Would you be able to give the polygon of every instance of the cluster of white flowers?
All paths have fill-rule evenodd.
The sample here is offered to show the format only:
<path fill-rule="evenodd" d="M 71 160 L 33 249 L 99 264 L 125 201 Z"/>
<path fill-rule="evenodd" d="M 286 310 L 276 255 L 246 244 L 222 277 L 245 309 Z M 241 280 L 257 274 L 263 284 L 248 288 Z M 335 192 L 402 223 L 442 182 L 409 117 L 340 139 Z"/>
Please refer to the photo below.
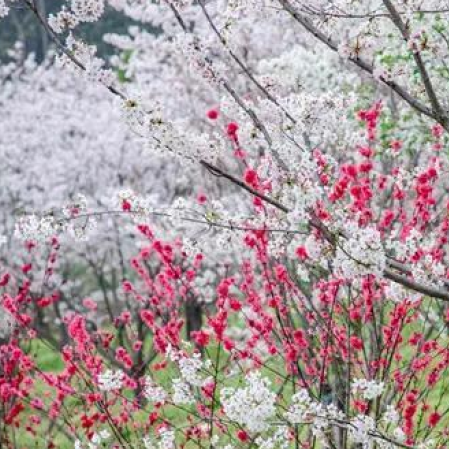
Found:
<path fill-rule="evenodd" d="M 182 53 L 187 61 L 192 72 L 196 74 L 211 84 L 216 85 L 221 82 L 222 77 L 219 73 L 223 70 L 217 62 L 213 63 L 212 60 L 207 57 L 208 49 L 202 40 L 197 35 L 189 34 L 183 34 L 176 39 L 176 43 L 179 49 Z"/>
<path fill-rule="evenodd" d="M 15 229 L 15 236 L 20 239 L 24 240 L 40 240 L 45 239 L 54 234 L 54 221 L 53 217 L 46 217 L 42 218 L 37 216 L 33 214 L 21 217 L 17 219 Z"/>
<path fill-rule="evenodd" d="M 390 254 L 400 261 L 407 261 L 419 250 L 427 253 L 416 262 L 411 265 L 411 272 L 415 280 L 423 285 L 436 286 L 434 285 L 443 286 L 446 270 L 444 262 L 434 260 L 431 254 L 438 237 L 435 232 L 427 232 L 425 236 L 419 230 L 412 228 L 405 239 L 401 239 L 396 233 L 391 235 L 386 241 L 385 246 L 388 250 Z M 391 296 L 400 298 L 400 294 L 401 286 L 392 286 L 389 292 Z M 419 299 L 419 295 L 403 291 L 403 295 L 409 296 L 413 299 Z M 394 289 L 398 295 L 392 294 Z"/>
<path fill-rule="evenodd" d="M 201 301 L 207 304 L 215 302 L 216 295 L 215 286 L 217 281 L 218 275 L 216 271 L 208 268 L 201 271 L 196 277 L 194 281 L 194 288 L 202 293 L 199 296 Z"/>
<path fill-rule="evenodd" d="M 175 446 L 175 431 L 168 428 L 163 428 L 160 432 L 159 436 L 160 440 L 158 444 L 158 449 L 173 449 Z"/>
<path fill-rule="evenodd" d="M 7 16 L 9 12 L 10 8 L 6 5 L 6 0 L 0 0 L 0 19 L 1 19 Z"/>
<path fill-rule="evenodd" d="M 98 20 L 102 15 L 104 11 L 105 5 L 104 0 L 71 0 L 71 9 L 81 22 L 94 22 Z"/>
<path fill-rule="evenodd" d="M 351 389 L 354 394 L 360 393 L 365 400 L 371 400 L 381 396 L 384 390 L 385 386 L 384 382 L 378 382 L 374 380 L 360 379 L 355 379 L 351 385 Z"/>
<path fill-rule="evenodd" d="M 407 258 L 412 255 L 418 248 L 422 244 L 423 238 L 422 233 L 415 229 L 411 229 L 408 236 L 405 240 L 400 239 L 398 235 L 390 235 L 390 239 L 386 239 L 385 246 L 397 260 L 403 260 Z"/>
<path fill-rule="evenodd" d="M 140 216 L 144 216 L 152 214 L 155 210 L 151 203 L 151 199 L 140 196 L 136 194 L 133 190 L 129 189 L 120 190 L 117 194 L 116 201 L 114 201 L 114 205 L 120 210 L 123 209 L 124 204 L 127 203 L 134 215 Z"/>
<path fill-rule="evenodd" d="M 64 32 L 67 30 L 71 30 L 75 28 L 79 24 L 79 20 L 77 16 L 73 12 L 69 10 L 64 6 L 56 15 L 50 14 L 48 18 L 48 24 L 55 33 L 59 34 Z"/>
<path fill-rule="evenodd" d="M 174 378 L 172 381 L 172 386 L 173 392 L 172 397 L 173 403 L 178 405 L 185 404 L 193 404 L 195 401 L 191 386 L 186 382 L 179 378 Z"/>
<path fill-rule="evenodd" d="M 148 401 L 157 404 L 162 404 L 168 399 L 168 395 L 164 388 L 160 386 L 155 384 L 151 377 L 147 376 L 145 380 L 144 395 Z"/>
<path fill-rule="evenodd" d="M 440 287 L 444 285 L 444 280 L 446 272 L 446 268 L 444 264 L 440 262 L 435 261 L 432 256 L 428 254 L 422 258 L 420 260 L 418 264 L 412 267 L 412 273 L 414 278 L 419 282 L 425 285 L 431 286 L 436 284 Z"/>
<path fill-rule="evenodd" d="M 388 406 L 380 421 L 387 429 L 393 424 L 393 430 L 388 432 L 381 432 L 377 427 L 376 422 L 372 417 L 360 414 L 350 419 L 333 404 L 326 406 L 312 399 L 306 390 L 302 389 L 292 397 L 292 402 L 288 410 L 285 414 L 286 419 L 293 424 L 300 424 L 309 423 L 313 434 L 318 437 L 325 437 L 325 432 L 334 426 L 347 428 L 351 439 L 355 443 L 361 443 L 364 449 L 368 449 L 373 447 L 375 442 L 381 449 L 393 449 L 396 445 L 391 442 L 391 438 L 401 442 L 405 440 L 405 435 L 399 424 L 399 415 L 393 406 Z M 374 399 L 382 394 L 383 388 L 383 383 L 378 383 L 359 378 L 352 386 L 353 390 L 361 391 L 365 399 Z"/>
<path fill-rule="evenodd" d="M 313 162 L 309 163 L 303 158 L 298 157 L 298 145 L 306 155 L 310 149 L 321 146 L 324 142 L 338 150 L 343 148 L 343 141 L 345 146 L 354 142 L 356 135 L 353 126 L 347 115 L 356 102 L 356 97 L 352 95 L 343 96 L 324 93 L 314 94 L 299 92 L 301 93 L 288 95 L 281 100 L 285 110 L 291 111 L 296 121 L 294 127 L 280 117 L 282 125 L 281 135 L 285 135 L 281 144 L 285 149 L 280 148 L 283 159 L 288 152 L 289 157 L 285 161 L 289 169 L 289 173 L 300 173 L 304 168 L 315 169 Z"/>
<path fill-rule="evenodd" d="M 103 430 L 98 433 L 94 433 L 94 434 L 91 439 L 92 444 L 93 444 L 96 446 L 101 443 L 101 441 L 108 439 L 111 435 L 109 431 L 106 429 L 104 430 Z"/>
<path fill-rule="evenodd" d="M 364 415 L 358 415 L 352 419 L 348 427 L 350 437 L 354 443 L 358 443 L 362 444 L 364 449 L 369 449 L 373 447 L 374 440 L 373 435 L 376 429 L 376 425 L 375 421 L 372 417 Z"/>
<path fill-rule="evenodd" d="M 111 435 L 109 431 L 105 429 L 97 433 L 94 433 L 90 439 L 90 441 L 88 442 L 86 447 L 89 449 L 96 449 L 103 444 L 104 444 L 105 440 L 109 439 Z M 84 449 L 85 446 L 83 446 L 81 441 L 77 438 L 74 443 L 74 449 Z"/>
<path fill-rule="evenodd" d="M 393 282 L 389 282 L 385 287 L 385 298 L 394 302 L 400 303 L 405 300 L 414 301 L 418 301 L 422 296 L 420 293 L 414 292 L 406 289 L 399 284 Z"/>
<path fill-rule="evenodd" d="M 50 14 L 48 18 L 48 23 L 49 25 L 55 33 L 59 34 L 69 30 L 72 30 L 82 22 L 93 22 L 98 21 L 104 12 L 105 6 L 105 0 L 71 0 L 71 1 L 69 10 L 65 4 L 60 11 L 56 15 Z"/>
<path fill-rule="evenodd" d="M 210 163 L 215 163 L 219 154 L 224 151 L 224 145 L 222 141 L 211 139 L 211 136 L 207 134 L 191 133 L 186 130 L 183 124 L 168 120 L 165 116 L 162 106 L 156 101 L 149 101 L 137 95 L 135 98 L 129 98 L 121 103 L 121 109 L 124 119 L 127 123 L 138 135 L 147 139 L 146 149 L 155 155 L 165 155 L 170 154 L 182 158 L 183 163 L 192 163 L 195 161 L 204 160 Z"/>
<path fill-rule="evenodd" d="M 265 437 L 259 436 L 254 441 L 259 448 L 260 449 L 286 449 L 290 446 L 290 442 L 291 436 L 290 429 L 286 426 L 280 426 L 275 430 L 273 435 Z"/>
<path fill-rule="evenodd" d="M 321 405 L 314 402 L 310 396 L 306 389 L 301 389 L 291 397 L 292 402 L 288 410 L 285 414 L 286 419 L 290 422 L 294 424 L 298 424 L 308 420 L 312 414 L 316 415 L 318 410 L 321 410 Z"/>
<path fill-rule="evenodd" d="M 292 48 L 288 49 L 280 55 L 276 55 L 274 58 L 261 60 L 258 68 L 261 73 L 268 73 L 282 86 L 292 89 L 298 89 L 304 86 L 310 91 L 321 92 L 327 89 L 339 89 L 346 85 L 356 85 L 358 76 L 345 69 L 344 65 L 339 63 L 338 56 L 330 52 L 323 46 L 320 50 L 318 45 L 314 51 L 301 45 L 294 45 Z M 338 71 L 334 70 L 336 66 L 340 69 Z M 322 57 L 324 53 L 327 57 Z M 332 61 L 332 66 L 328 63 Z"/>
<path fill-rule="evenodd" d="M 399 442 L 403 442 L 406 440 L 407 436 L 404 431 L 400 426 L 396 426 L 393 430 L 392 435 L 395 440 Z M 388 449 L 393 449 L 398 446 L 397 445 L 393 443 L 392 443 Z M 419 444 L 418 447 L 420 446 Z"/>
<path fill-rule="evenodd" d="M 181 376 L 185 381 L 192 385 L 197 386 L 201 386 L 210 379 L 203 379 L 200 375 L 201 370 L 205 367 L 205 363 L 202 359 L 200 353 L 195 353 L 189 357 L 182 351 L 177 350 L 173 346 L 169 345 L 166 350 L 166 358 L 173 362 L 177 364 L 180 370 Z"/>
<path fill-rule="evenodd" d="M 194 403 L 194 398 L 193 387 L 200 387 L 208 383 L 211 378 L 202 376 L 200 371 L 205 367 L 205 363 L 201 358 L 201 354 L 195 353 L 189 357 L 182 352 L 177 350 L 171 346 L 168 346 L 166 353 L 166 357 L 173 362 L 176 363 L 179 369 L 181 377 L 172 379 L 172 383 L 173 393 L 172 397 L 174 404 L 190 404 Z"/>
<path fill-rule="evenodd" d="M 284 197 L 292 206 L 291 212 L 286 217 L 294 229 L 300 224 L 306 223 L 310 217 L 309 212 L 317 203 L 322 198 L 323 192 L 321 188 L 315 180 L 317 171 L 316 167 L 309 154 L 303 154 L 300 163 L 295 171 L 295 175 L 296 181 L 288 192 L 288 186 L 284 190 Z"/>
<path fill-rule="evenodd" d="M 196 386 L 201 386 L 204 384 L 204 380 L 200 373 L 200 372 L 203 367 L 203 362 L 201 359 L 201 353 L 196 353 L 191 357 L 180 357 L 178 361 L 178 365 L 180 370 L 181 376 L 185 381 L 191 385 Z"/>
<path fill-rule="evenodd" d="M 325 259 L 321 256 L 326 247 L 325 242 L 321 239 L 320 239 L 313 235 L 309 235 L 304 242 L 304 247 L 307 252 L 307 254 L 312 261 L 317 262 Z"/>
<path fill-rule="evenodd" d="M 396 424 L 399 422 L 400 416 L 398 412 L 394 406 L 390 405 L 388 405 L 385 411 L 382 416 L 382 420 L 385 424 L 389 425 L 390 424 Z"/>
<path fill-rule="evenodd" d="M 188 256 L 193 257 L 201 253 L 201 250 L 198 244 L 198 241 L 184 236 L 183 241 L 183 250 Z"/>
<path fill-rule="evenodd" d="M 321 403 L 312 399 L 306 389 L 301 389 L 292 396 L 291 404 L 288 410 L 284 415 L 287 420 L 293 424 L 297 424 L 310 423 L 312 433 L 317 437 L 322 438 L 333 422 L 344 419 L 344 415 L 334 404 L 324 405 Z"/>
<path fill-rule="evenodd" d="M 70 57 L 66 54 L 61 54 L 57 60 L 59 67 L 66 67 L 71 69 L 85 77 L 89 81 L 101 84 L 110 88 L 114 83 L 117 78 L 112 70 L 104 68 L 105 62 L 100 58 L 96 56 L 97 48 L 92 45 L 88 45 L 80 40 L 76 39 L 71 33 L 66 40 L 66 47 L 72 57 Z M 55 27 L 58 29 L 57 19 L 54 19 Z M 79 65 L 83 65 L 83 70 Z M 75 64 L 73 58 L 77 61 Z"/>
<path fill-rule="evenodd" d="M 14 325 L 15 321 L 13 316 L 8 312 L 2 308 L 1 303 L 0 304 L 0 338 L 3 337 L 7 337 L 10 333 Z"/>
<path fill-rule="evenodd" d="M 247 428 L 250 432 L 259 432 L 267 430 L 270 425 L 269 421 L 275 414 L 276 410 L 275 406 L 276 400 L 276 394 L 269 389 L 271 383 L 268 378 L 263 378 L 260 372 L 252 372 L 246 376 L 245 380 L 246 386 L 242 388 L 223 388 L 221 391 L 221 400 L 224 411 L 228 418 Z"/>
<path fill-rule="evenodd" d="M 97 380 L 99 389 L 106 392 L 111 391 L 118 390 L 123 387 L 124 376 L 124 372 L 120 370 L 115 371 L 111 370 L 106 370 L 105 372 L 99 375 Z"/>
<path fill-rule="evenodd" d="M 357 224 L 349 220 L 342 229 L 344 229 L 345 237 L 340 238 L 339 242 L 333 262 L 335 271 L 344 278 L 348 279 L 352 279 L 369 274 L 373 274 L 380 277 L 382 275 L 386 265 L 386 256 L 383 247 L 380 233 L 372 227 L 363 228 L 359 228 Z"/>
<path fill-rule="evenodd" d="M 155 445 L 150 437 L 144 437 L 143 442 L 145 449 L 175 449 L 175 431 L 167 427 L 163 427 L 163 428 L 159 430 L 159 437 L 157 442 Z"/>
<path fill-rule="evenodd" d="M 26 215 L 17 218 L 15 225 L 15 230 L 14 234 L 17 239 L 25 241 L 29 240 L 38 242 L 42 242 L 60 233 L 65 233 L 76 240 L 86 240 L 91 232 L 95 230 L 97 226 L 97 222 L 94 217 L 87 217 L 82 220 L 75 220 L 69 221 L 64 217 L 57 217 L 55 211 L 50 215 L 38 216 L 34 214 Z"/>

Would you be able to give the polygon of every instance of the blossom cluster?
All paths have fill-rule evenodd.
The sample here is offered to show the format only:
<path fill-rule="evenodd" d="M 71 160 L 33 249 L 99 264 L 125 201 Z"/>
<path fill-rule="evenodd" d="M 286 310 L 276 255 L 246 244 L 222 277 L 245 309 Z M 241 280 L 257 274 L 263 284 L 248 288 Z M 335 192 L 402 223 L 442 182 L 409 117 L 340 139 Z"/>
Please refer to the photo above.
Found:
<path fill-rule="evenodd" d="M 252 372 L 245 378 L 246 386 L 238 389 L 228 388 L 221 390 L 221 399 L 225 414 L 234 421 L 244 426 L 251 432 L 259 432 L 267 429 L 270 421 L 273 417 L 276 410 L 275 406 L 276 396 L 269 388 L 270 384 L 269 379 L 263 378 L 259 372 Z"/>
<path fill-rule="evenodd" d="M 70 10 L 65 6 L 55 15 L 51 14 L 48 19 L 48 23 L 55 33 L 59 34 L 69 30 L 73 30 L 79 24 L 85 22 L 97 22 L 104 13 L 105 5 L 105 0 L 70 0 Z"/>

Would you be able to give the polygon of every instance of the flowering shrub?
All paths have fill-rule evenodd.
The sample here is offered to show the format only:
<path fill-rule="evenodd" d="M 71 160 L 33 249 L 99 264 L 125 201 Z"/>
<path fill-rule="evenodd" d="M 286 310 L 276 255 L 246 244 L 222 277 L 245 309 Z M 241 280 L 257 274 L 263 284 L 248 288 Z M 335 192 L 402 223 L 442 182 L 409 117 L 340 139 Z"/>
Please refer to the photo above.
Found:
<path fill-rule="evenodd" d="M 192 333 L 194 345 L 184 342 L 181 304 L 202 297 L 194 282 L 204 256 L 189 256 L 178 247 L 158 241 L 146 226 L 139 226 L 148 242 L 131 262 L 139 280 L 123 282 L 123 294 L 139 308 L 123 310 L 110 328 L 95 328 L 90 318 L 77 314 L 68 315 L 64 321 L 71 341 L 61 350 L 62 370 L 52 373 L 42 371 L 31 347 L 40 339 L 33 325 L 33 306 L 45 310 L 51 301 L 32 294 L 30 274 L 33 270 L 27 267 L 25 277 L 16 287 L 9 284 L 14 280 L 4 280 L 3 307 L 11 317 L 12 327 L 8 341 L 2 347 L 2 369 L 1 392 L 4 405 L 4 421 L 11 428 L 3 437 L 8 442 L 16 426 L 44 441 L 48 436 L 42 434 L 43 415 L 65 426 L 76 447 L 104 444 L 116 446 L 139 445 L 165 447 L 187 444 L 226 446 L 251 444 L 286 447 L 295 444 L 307 446 L 317 438 L 324 444 L 360 443 L 366 446 L 441 446 L 447 438 L 447 426 L 440 426 L 444 415 L 444 374 L 449 362 L 449 354 L 442 337 L 445 331 L 444 320 L 431 325 L 423 313 L 423 303 L 430 312 L 433 303 L 419 299 L 390 297 L 385 282 L 378 282 L 374 274 L 362 274 L 358 281 L 346 281 L 332 274 L 313 282 L 295 281 L 296 275 L 285 264 L 268 256 L 268 231 L 248 231 L 244 239 L 254 256 L 218 282 L 215 307 L 209 310 L 205 327 Z M 158 273 L 144 267 L 153 256 L 162 263 Z M 143 342 L 141 338 L 143 326 L 151 330 Z"/>
<path fill-rule="evenodd" d="M 447 167 L 447 41 L 442 2 L 380 2 L 224 1 L 166 1 L 162 2 L 75 0 L 47 19 L 35 2 L 15 0 L 31 10 L 60 51 L 57 64 L 92 86 L 104 116 L 88 131 L 104 144 L 100 131 L 119 117 L 129 126 L 104 146 L 104 151 L 133 133 L 152 153 L 138 155 L 132 171 L 121 174 L 126 152 L 118 160 L 121 182 L 140 183 L 132 177 L 146 158 L 175 157 L 198 188 L 194 198 L 182 194 L 168 206 L 131 189 L 121 189 L 107 208 L 101 199 L 91 206 L 86 196 L 50 213 L 25 214 L 14 221 L 15 237 L 26 244 L 21 263 L 10 245 L 0 279 L 2 319 L 0 354 L 1 442 L 2 446 L 75 447 L 215 448 L 396 448 L 443 449 L 449 440 L 447 397 L 449 297 Z M 115 228 L 132 223 L 134 231 L 127 234 L 125 258 L 122 240 L 107 268 L 121 267 L 109 290 L 105 284 L 104 265 L 91 264 L 98 277 L 105 302 L 85 296 L 76 305 L 65 285 L 64 260 L 73 244 L 66 235 L 95 239 L 94 223 L 113 216 L 123 218 Z M 100 20 L 107 3 L 143 24 L 126 35 L 104 37 L 121 51 L 108 67 L 91 46 L 75 37 L 78 25 Z M 312 35 L 332 55 L 302 88 L 296 74 L 301 63 L 318 59 L 308 49 Z M 5 81 L 12 99 L 21 102 L 22 89 Z M 57 360 L 57 367 L 46 368 L 40 356 L 46 351 Z M 209 189 L 198 173 L 217 178 L 220 188 Z M 107 95 L 114 96 L 118 108 L 109 114 L 110 103 L 100 100 Z M 160 28 L 160 35 L 151 35 L 143 29 L 146 22 Z M 335 72 L 348 72 L 354 66 L 361 71 L 342 79 Z M 9 3 L 0 1 L 0 17 L 8 14 Z M 30 80 L 41 79 L 39 68 L 32 67 Z M 191 105 L 192 97 L 201 107 L 201 120 Z M 272 54 L 261 34 L 274 39 Z M 44 73 L 53 81 L 55 67 Z M 80 273 L 78 282 L 89 283 Z"/>

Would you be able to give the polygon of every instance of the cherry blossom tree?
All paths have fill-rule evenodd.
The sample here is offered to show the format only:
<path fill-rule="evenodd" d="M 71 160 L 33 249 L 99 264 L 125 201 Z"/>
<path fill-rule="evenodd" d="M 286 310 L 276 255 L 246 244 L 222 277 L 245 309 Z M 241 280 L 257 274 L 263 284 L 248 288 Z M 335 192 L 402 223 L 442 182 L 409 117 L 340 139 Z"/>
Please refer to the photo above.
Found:
<path fill-rule="evenodd" d="M 0 16 L 19 3 L 29 8 L 55 45 L 58 62 L 35 67 L 31 59 L 5 68 L 5 160 L 11 165 L 10 176 L 26 187 L 7 182 L 4 204 L 37 209 L 18 218 L 6 213 L 4 220 L 26 247 L 17 271 L 12 269 L 20 244 L 7 242 L 2 280 L 5 337 L 1 349 L 2 442 L 14 448 L 18 427 L 43 445 L 71 444 L 78 448 L 115 447 L 303 448 L 444 448 L 448 441 L 448 240 L 447 155 L 449 115 L 447 104 L 447 5 L 441 1 L 306 2 L 289 0 L 191 1 L 73 0 L 47 18 L 33 1 L 0 2 Z M 95 249 L 94 266 L 109 253 L 108 242 L 118 249 L 106 266 L 121 270 L 120 290 L 114 290 L 123 307 L 109 310 L 109 323 L 99 322 L 98 303 L 87 298 L 59 318 L 66 345 L 59 351 L 61 371 L 48 373 L 41 369 L 36 348 L 50 342 L 38 326 L 41 315 L 67 295 L 57 277 L 70 252 L 68 235 L 82 234 Z M 98 58 L 93 47 L 76 37 L 77 26 L 101 20 L 105 7 L 112 7 L 142 24 L 129 30 L 129 36 L 105 35 L 118 50 L 111 62 Z M 164 203 L 150 194 L 157 181 L 149 183 L 147 173 L 173 192 L 175 170 L 184 171 L 191 186 Z M 37 166 L 30 154 L 43 164 L 52 159 L 63 183 L 42 188 L 30 174 Z M 29 117 L 46 117 L 42 111 L 54 111 L 58 138 L 46 141 L 49 120 L 32 124 L 19 113 L 30 102 Z M 184 321 L 183 308 L 204 303 L 204 318 L 193 327 Z M 19 135 L 27 136 L 20 160 L 8 153 Z M 112 230 L 100 223 L 111 216 L 118 220 Z M 87 126 L 83 118 L 90 107 L 96 116 Z M 123 233 L 127 222 L 134 228 L 115 241 L 113 232 Z M 77 250 L 89 262 L 89 246 Z M 75 186 L 86 196 L 73 200 Z M 66 195 L 71 204 L 60 209 Z M 150 35 L 147 25 L 160 31 Z M 23 191 L 34 192 L 29 201 Z"/>

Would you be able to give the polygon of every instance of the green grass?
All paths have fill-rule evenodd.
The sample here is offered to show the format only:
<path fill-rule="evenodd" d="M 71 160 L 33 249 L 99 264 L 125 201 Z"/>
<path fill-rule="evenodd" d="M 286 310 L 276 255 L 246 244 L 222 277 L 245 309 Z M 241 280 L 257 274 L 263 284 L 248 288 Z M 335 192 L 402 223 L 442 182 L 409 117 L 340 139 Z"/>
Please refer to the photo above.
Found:
<path fill-rule="evenodd" d="M 32 355 L 33 359 L 36 363 L 38 369 L 44 372 L 51 372 L 56 373 L 61 372 L 64 368 L 64 363 L 59 352 L 50 347 L 50 346 L 41 340 L 33 340 L 32 344 L 28 352 Z"/>

